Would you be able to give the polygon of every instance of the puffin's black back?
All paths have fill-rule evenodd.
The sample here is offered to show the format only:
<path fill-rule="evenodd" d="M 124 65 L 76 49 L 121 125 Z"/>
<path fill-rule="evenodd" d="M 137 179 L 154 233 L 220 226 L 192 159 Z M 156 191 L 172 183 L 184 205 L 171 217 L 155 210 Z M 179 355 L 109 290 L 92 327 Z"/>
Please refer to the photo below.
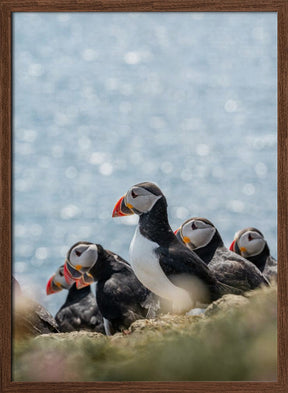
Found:
<path fill-rule="evenodd" d="M 145 318 L 150 315 L 154 316 L 158 308 L 158 298 L 154 296 L 151 292 L 140 283 L 128 262 L 112 252 L 104 249 L 97 244 L 98 252 L 98 259 L 95 265 L 91 268 L 90 272 L 97 282 L 97 289 L 96 296 L 98 305 L 103 317 L 109 321 L 112 329 L 112 334 L 118 331 L 128 328 L 133 321 Z"/>
<path fill-rule="evenodd" d="M 213 271 L 218 280 L 226 284 L 245 291 L 251 290 L 257 288 L 262 284 L 269 285 L 268 281 L 262 274 L 259 269 L 246 259 L 232 252 L 225 247 L 221 237 L 217 229 L 210 243 L 204 247 L 194 250 L 194 252 L 202 258 L 208 265 L 209 269 Z"/>
<path fill-rule="evenodd" d="M 65 303 L 56 314 L 55 319 L 58 324 L 61 331 L 64 332 L 69 332 L 73 331 L 86 330 L 104 333 L 103 319 L 98 307 L 96 299 L 89 286 L 83 288 L 78 290 L 75 283 L 73 284 L 68 293 Z"/>
<path fill-rule="evenodd" d="M 217 250 L 212 260 L 208 265 L 210 269 L 214 271 L 216 276 L 220 281 L 224 282 L 229 285 L 232 285 L 245 291 L 252 290 L 262 285 L 269 285 L 269 281 L 260 271 L 257 267 L 247 260 L 238 255 L 236 255 L 229 250 L 225 247 L 217 249 Z"/>
<path fill-rule="evenodd" d="M 266 262 L 265 267 L 263 272 L 265 276 L 266 276 L 271 280 L 277 280 L 277 260 L 270 255 L 269 255 L 266 260 Z"/>

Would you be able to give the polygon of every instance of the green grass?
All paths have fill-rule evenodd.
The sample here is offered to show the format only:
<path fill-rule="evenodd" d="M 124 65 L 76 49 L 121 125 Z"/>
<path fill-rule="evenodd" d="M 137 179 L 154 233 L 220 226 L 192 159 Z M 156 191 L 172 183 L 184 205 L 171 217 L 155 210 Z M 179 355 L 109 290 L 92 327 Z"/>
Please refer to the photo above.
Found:
<path fill-rule="evenodd" d="M 15 381 L 134 381 L 138 380 L 161 381 L 179 381 L 183 380 L 204 381 L 271 381 L 277 379 L 277 324 L 276 287 L 260 289 L 249 294 L 248 300 L 229 295 L 212 305 L 206 316 L 186 316 L 164 315 L 155 320 L 144 320 L 136 321 L 129 330 L 130 334 L 119 333 L 111 337 L 86 332 L 44 335 L 33 339 L 17 340 L 14 344 L 13 371 Z"/>

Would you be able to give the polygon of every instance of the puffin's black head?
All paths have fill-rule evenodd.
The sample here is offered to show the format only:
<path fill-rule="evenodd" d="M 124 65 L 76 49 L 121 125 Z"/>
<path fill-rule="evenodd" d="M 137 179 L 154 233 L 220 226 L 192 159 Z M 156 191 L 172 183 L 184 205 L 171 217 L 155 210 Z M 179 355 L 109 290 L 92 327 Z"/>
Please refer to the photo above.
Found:
<path fill-rule="evenodd" d="M 265 247 L 268 248 L 267 242 L 264 238 L 263 234 L 257 229 L 253 227 L 249 227 L 241 230 L 236 233 L 234 237 L 234 240 L 230 246 L 230 250 L 235 252 L 244 257 L 247 258 L 261 254 Z"/>
<path fill-rule="evenodd" d="M 217 231 L 215 227 L 212 222 L 205 218 L 199 217 L 193 217 L 184 222 L 179 229 L 176 230 L 175 233 L 178 239 L 179 240 L 186 244 L 186 246 L 193 250 L 197 250 L 198 248 L 202 248 L 206 246 L 210 243 L 214 236 Z"/>
<path fill-rule="evenodd" d="M 80 279 L 82 275 L 87 273 L 95 264 L 98 258 L 98 245 L 89 242 L 81 241 L 74 244 L 68 251 L 64 267 L 64 272 L 65 278 L 68 283 L 71 283 Z"/>
<path fill-rule="evenodd" d="M 142 215 L 142 214 L 150 212 L 158 200 L 162 199 L 167 207 L 166 199 L 163 194 L 157 185 L 153 183 L 147 182 L 142 182 L 144 183 L 139 183 L 131 187 L 127 192 L 116 204 L 112 213 L 112 217 L 124 216 L 134 214 Z"/>

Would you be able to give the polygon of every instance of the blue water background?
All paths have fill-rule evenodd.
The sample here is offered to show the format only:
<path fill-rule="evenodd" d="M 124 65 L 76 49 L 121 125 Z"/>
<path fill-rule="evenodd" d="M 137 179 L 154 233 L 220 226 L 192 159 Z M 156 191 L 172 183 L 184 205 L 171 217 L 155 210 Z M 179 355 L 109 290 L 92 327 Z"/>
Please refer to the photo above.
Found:
<path fill-rule="evenodd" d="M 14 166 L 13 171 L 14 210 L 13 265 L 14 273 L 25 291 L 42 303 L 54 314 L 64 301 L 67 291 L 47 297 L 45 293 L 46 282 L 59 265 L 64 262 L 66 252 L 75 241 L 84 240 L 99 243 L 126 258 L 138 217 L 112 219 L 111 214 L 115 203 L 133 184 L 144 181 L 156 182 L 167 197 L 170 223 L 174 230 L 190 216 L 207 216 L 217 227 L 228 247 L 236 231 L 247 226 L 255 226 L 265 234 L 273 255 L 276 255 L 276 222 L 277 74 L 277 13 L 16 13 L 13 17 L 14 38 L 13 43 L 14 88 L 13 117 Z"/>

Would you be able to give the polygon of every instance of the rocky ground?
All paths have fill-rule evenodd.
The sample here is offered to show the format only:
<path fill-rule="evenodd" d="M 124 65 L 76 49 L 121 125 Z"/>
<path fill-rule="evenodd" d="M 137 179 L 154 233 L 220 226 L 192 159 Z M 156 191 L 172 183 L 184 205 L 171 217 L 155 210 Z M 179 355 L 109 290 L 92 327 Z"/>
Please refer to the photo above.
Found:
<path fill-rule="evenodd" d="M 276 286 L 249 292 L 246 297 L 233 295 L 227 295 L 210 305 L 203 314 L 194 316 L 179 316 L 167 314 L 152 320 L 140 320 L 133 323 L 128 331 L 107 338 L 101 334 L 88 332 L 58 333 L 41 335 L 35 338 L 14 340 L 13 373 L 13 380 L 18 381 L 130 381 L 136 380 L 167 381 L 193 380 L 204 381 L 272 381 L 277 379 L 277 311 Z"/>

